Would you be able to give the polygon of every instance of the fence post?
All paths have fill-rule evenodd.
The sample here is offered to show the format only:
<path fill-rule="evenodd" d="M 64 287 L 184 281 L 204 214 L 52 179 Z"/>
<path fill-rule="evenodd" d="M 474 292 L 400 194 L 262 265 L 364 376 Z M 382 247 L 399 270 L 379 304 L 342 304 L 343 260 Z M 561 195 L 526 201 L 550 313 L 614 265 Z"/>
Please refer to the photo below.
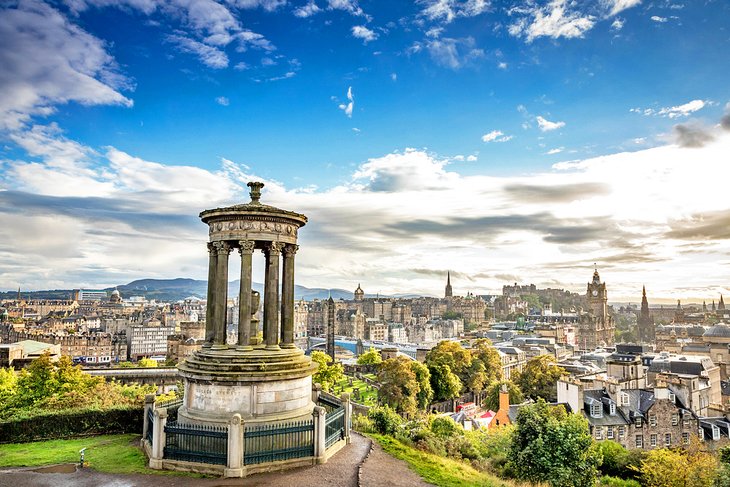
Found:
<path fill-rule="evenodd" d="M 149 467 L 155 469 L 163 469 L 162 462 L 164 454 L 164 449 L 166 442 L 166 434 L 164 430 L 167 420 L 167 408 L 154 409 L 153 441 L 152 442 L 152 454 L 149 461 Z"/>
<path fill-rule="evenodd" d="M 143 425 L 142 442 L 146 439 L 149 428 L 154 426 L 150 424 L 148 419 L 149 415 L 149 410 L 154 407 L 155 399 L 156 395 L 152 394 L 145 395 L 144 408 L 143 413 L 144 411 L 144 420 Z"/>
<path fill-rule="evenodd" d="M 322 388 L 321 384 L 315 383 L 312 388 L 312 400 L 315 404 L 316 405 L 318 403 L 320 396 Z"/>
<path fill-rule="evenodd" d="M 224 477 L 243 477 L 243 432 L 243 422 L 240 414 L 234 414 L 228 422 L 227 462 L 227 467 L 224 471 Z"/>
<path fill-rule="evenodd" d="M 313 415 L 314 429 L 314 449 L 315 461 L 318 465 L 326 462 L 326 415 L 326 409 L 320 406 L 315 406 L 312 415 Z"/>
<path fill-rule="evenodd" d="M 352 418 L 352 406 L 349 393 L 343 392 L 341 395 L 341 403 L 344 410 L 344 439 L 346 440 L 346 444 L 350 444 L 351 416 Z"/>

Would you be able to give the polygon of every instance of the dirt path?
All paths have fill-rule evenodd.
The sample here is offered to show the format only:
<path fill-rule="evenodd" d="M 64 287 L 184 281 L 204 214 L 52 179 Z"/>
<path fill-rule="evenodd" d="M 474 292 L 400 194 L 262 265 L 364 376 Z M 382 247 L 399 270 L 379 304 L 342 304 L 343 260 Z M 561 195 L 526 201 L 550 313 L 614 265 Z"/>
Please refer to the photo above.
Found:
<path fill-rule="evenodd" d="M 242 479 L 198 479 L 186 477 L 155 475 L 127 475 L 105 474 L 89 469 L 78 470 L 72 473 L 56 473 L 52 470 L 33 468 L 0 470 L 0 487 L 190 487 L 194 486 L 213 487 L 223 486 L 300 487 L 371 487 L 390 486 L 403 487 L 407 486 L 420 487 L 427 486 L 404 462 L 397 460 L 384 453 L 378 445 L 372 444 L 371 440 L 353 432 L 351 444 L 338 453 L 325 464 L 276 473 L 261 474 Z"/>

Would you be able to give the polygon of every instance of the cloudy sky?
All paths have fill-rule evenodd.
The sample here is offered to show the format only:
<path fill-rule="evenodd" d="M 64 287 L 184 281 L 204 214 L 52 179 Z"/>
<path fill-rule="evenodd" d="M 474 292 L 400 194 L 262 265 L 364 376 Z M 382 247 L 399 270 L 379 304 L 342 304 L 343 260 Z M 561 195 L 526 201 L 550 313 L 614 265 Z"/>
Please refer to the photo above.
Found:
<path fill-rule="evenodd" d="M 298 284 L 354 289 L 359 281 L 367 293 L 412 292 L 441 295 L 446 271 L 451 269 L 455 293 L 500 291 L 503 284 L 518 282 L 583 291 L 596 262 L 613 300 L 639 299 L 642 283 L 654 299 L 714 299 L 730 291 L 730 9 L 727 1 L 567 0 L 418 0 L 414 2 L 323 0 L 10 0 L 1 3 L 0 24 L 0 289 L 42 289 L 110 286 L 141 278 L 206 277 L 206 229 L 196 216 L 203 209 L 247 201 L 246 181 L 264 180 L 264 202 L 308 214 L 310 222 L 300 234 Z"/>

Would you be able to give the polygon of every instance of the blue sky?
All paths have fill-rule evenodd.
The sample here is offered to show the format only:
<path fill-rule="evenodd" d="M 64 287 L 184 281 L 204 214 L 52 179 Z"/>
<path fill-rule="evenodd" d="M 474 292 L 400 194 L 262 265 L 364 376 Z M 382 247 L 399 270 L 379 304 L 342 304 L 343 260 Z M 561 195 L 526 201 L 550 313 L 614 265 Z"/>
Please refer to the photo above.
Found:
<path fill-rule="evenodd" d="M 451 268 L 459 291 L 490 292 L 516 280 L 582 291 L 596 261 L 615 297 L 639 297 L 642 283 L 659 298 L 712 299 L 729 290 L 730 241 L 727 199 L 730 83 L 730 3 L 719 1 L 562 0 L 369 2 L 350 0 L 70 0 L 5 2 L 0 13 L 0 200 L 0 289 L 115 285 L 140 277 L 205 277 L 205 230 L 195 217 L 201 209 L 248 200 L 244 183 L 254 178 L 266 181 L 265 200 L 309 214 L 312 223 L 302 234 L 298 281 L 307 286 L 354 288 L 361 281 L 366 291 L 441 293 L 443 272 Z"/>

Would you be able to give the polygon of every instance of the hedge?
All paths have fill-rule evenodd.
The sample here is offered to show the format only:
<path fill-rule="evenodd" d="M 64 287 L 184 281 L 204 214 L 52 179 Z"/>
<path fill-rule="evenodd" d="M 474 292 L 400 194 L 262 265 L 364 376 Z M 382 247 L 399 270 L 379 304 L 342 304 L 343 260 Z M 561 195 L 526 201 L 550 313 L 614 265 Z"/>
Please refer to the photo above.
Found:
<path fill-rule="evenodd" d="M 7 421 L 0 421 L 0 443 L 14 443 L 53 439 L 59 439 L 106 434 L 142 433 L 143 427 L 143 411 L 141 407 L 121 406 L 102 410 L 92 409 L 53 411 L 42 411 L 19 416 Z"/>

